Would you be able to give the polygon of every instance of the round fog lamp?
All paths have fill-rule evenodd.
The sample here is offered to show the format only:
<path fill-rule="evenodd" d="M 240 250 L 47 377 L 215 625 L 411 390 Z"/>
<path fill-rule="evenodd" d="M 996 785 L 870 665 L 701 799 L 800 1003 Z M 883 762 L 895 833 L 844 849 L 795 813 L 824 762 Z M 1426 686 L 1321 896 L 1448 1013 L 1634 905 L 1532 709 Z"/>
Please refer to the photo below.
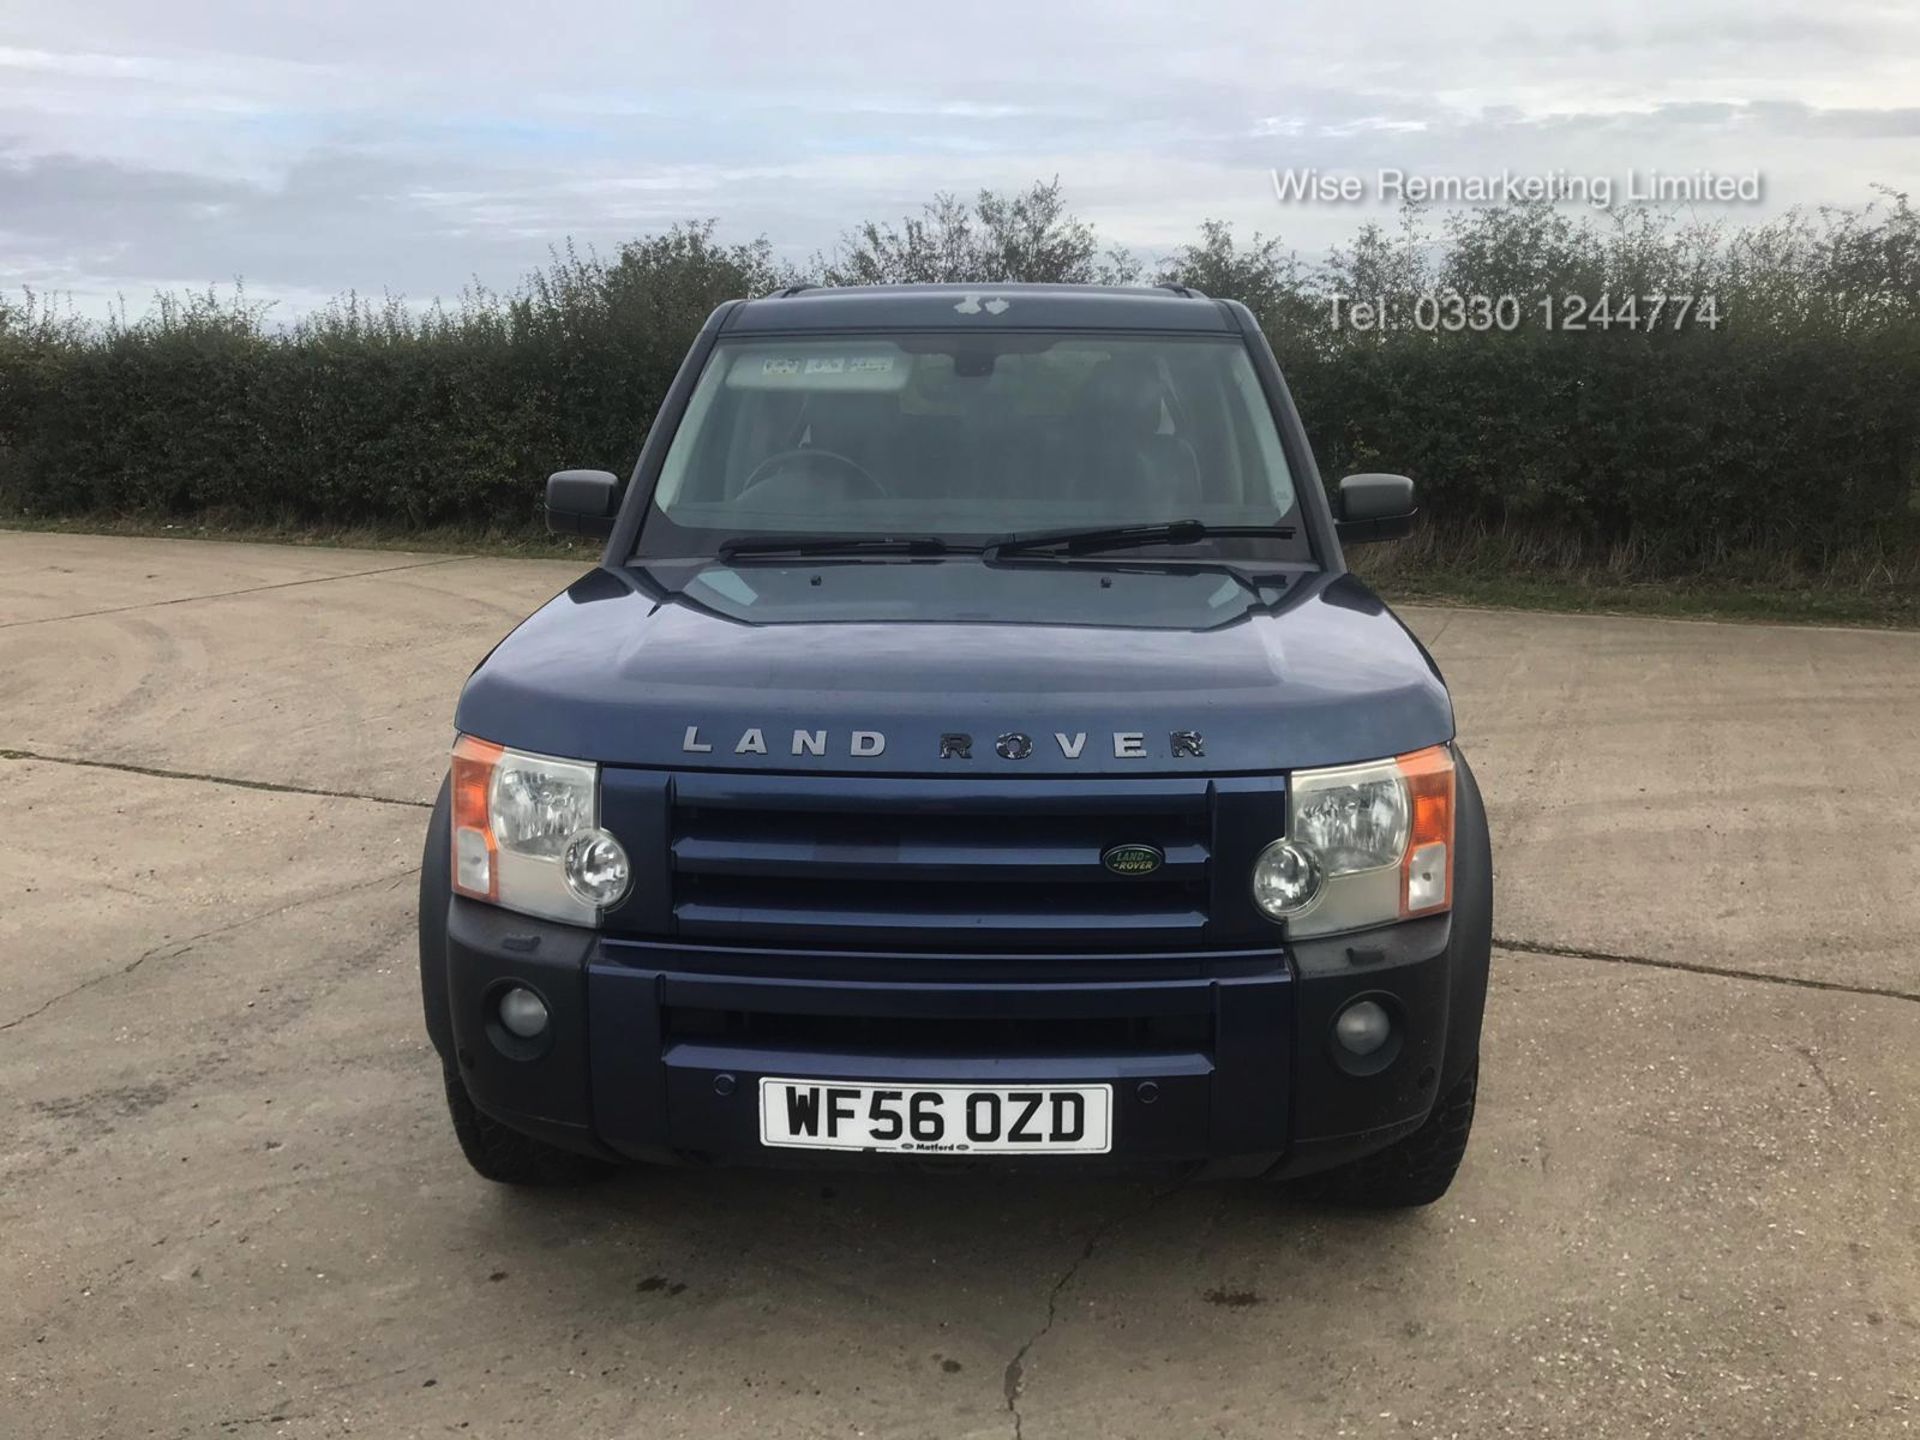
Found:
<path fill-rule="evenodd" d="M 628 856 L 616 838 L 603 829 L 576 834 L 567 844 L 563 859 L 563 872 L 568 889 L 585 904 L 606 908 L 617 904 L 627 893 L 632 878 Z"/>
<path fill-rule="evenodd" d="M 547 1007 L 539 996 L 530 989 L 517 986 L 506 991 L 498 1001 L 498 1014 L 501 1025 L 511 1034 L 522 1039 L 534 1039 L 545 1031 L 549 1019 Z"/>
<path fill-rule="evenodd" d="M 1392 1031 L 1391 1019 L 1384 1007 L 1372 1000 L 1362 1000 L 1350 1005 L 1337 1016 L 1334 1027 L 1335 1038 L 1341 1047 L 1355 1057 L 1371 1056 L 1387 1043 Z"/>
<path fill-rule="evenodd" d="M 1259 908 L 1272 919 L 1282 919 L 1301 911 L 1317 897 L 1322 881 L 1320 867 L 1311 852 L 1283 838 L 1267 846 L 1256 861 L 1253 873 L 1253 894 Z"/>

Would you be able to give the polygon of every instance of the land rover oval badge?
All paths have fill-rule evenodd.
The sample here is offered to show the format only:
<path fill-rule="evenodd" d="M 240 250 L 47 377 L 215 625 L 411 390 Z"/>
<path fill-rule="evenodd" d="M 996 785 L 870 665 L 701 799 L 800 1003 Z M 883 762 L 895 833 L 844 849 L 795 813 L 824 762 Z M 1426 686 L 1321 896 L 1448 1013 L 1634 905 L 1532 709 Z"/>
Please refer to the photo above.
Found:
<path fill-rule="evenodd" d="M 1163 863 L 1164 855 L 1159 848 L 1144 844 L 1120 844 L 1107 848 L 1102 855 L 1102 863 L 1110 872 L 1125 876 L 1144 876 L 1157 871 Z"/>

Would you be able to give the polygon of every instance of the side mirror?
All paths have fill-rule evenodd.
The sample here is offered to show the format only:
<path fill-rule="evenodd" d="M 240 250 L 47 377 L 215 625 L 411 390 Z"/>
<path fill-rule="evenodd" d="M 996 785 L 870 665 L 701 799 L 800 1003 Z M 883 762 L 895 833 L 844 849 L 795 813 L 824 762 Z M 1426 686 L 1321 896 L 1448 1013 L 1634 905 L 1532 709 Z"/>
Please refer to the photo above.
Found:
<path fill-rule="evenodd" d="M 548 529 L 551 533 L 602 536 L 610 535 L 618 505 L 619 481 L 613 473 L 599 470 L 565 470 L 551 474 L 546 483 L 545 510 Z"/>
<path fill-rule="evenodd" d="M 1336 531 L 1343 544 L 1359 544 L 1405 537 L 1411 533 L 1416 514 L 1414 482 L 1408 477 L 1390 474 L 1366 473 L 1346 476 L 1339 482 Z"/>

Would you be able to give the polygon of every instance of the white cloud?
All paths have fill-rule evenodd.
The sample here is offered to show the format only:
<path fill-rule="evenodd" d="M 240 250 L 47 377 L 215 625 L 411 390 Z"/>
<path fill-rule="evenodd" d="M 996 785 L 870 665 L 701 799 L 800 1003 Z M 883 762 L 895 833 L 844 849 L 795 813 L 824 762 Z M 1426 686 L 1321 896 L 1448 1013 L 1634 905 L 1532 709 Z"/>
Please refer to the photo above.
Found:
<path fill-rule="evenodd" d="M 937 192 L 1013 187 L 1058 173 L 1076 207 L 1114 240 L 1157 251 L 1191 238 L 1203 216 L 1264 229 L 1315 252 L 1351 228 L 1354 210 L 1279 208 L 1267 180 L 1272 166 L 1477 174 L 1502 169 L 1764 169 L 1768 206 L 1863 202 L 1873 181 L 1915 187 L 1920 121 L 1920 8 L 1831 0 L 1815 11 L 1770 0 L 1629 0 L 1606 11 L 1547 9 L 1534 0 L 1384 0 L 1359 15 L 1349 0 L 1211 0 L 1174 14 L 1146 0 L 983 0 L 958 24 L 951 6 L 872 8 L 588 0 L 545 11 L 518 0 L 337 0 L 324 7 L 259 6 L 254 0 L 99 0 L 84 7 L 0 3 L 0 273 L 99 297 L 246 275 L 254 291 L 300 302 L 342 289 L 455 294 L 472 275 L 505 286 L 566 235 L 603 247 L 677 219 L 714 215 L 729 239 L 768 234 L 783 255 L 800 260 L 862 218 L 896 216 Z"/>

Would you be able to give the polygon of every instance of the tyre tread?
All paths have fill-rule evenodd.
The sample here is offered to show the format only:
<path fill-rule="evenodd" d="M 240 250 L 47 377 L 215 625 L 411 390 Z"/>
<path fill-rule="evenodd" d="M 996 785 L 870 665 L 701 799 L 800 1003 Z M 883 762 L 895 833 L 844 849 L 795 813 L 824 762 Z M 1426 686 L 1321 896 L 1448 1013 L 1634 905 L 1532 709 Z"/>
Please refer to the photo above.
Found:
<path fill-rule="evenodd" d="M 518 1186 L 561 1187 L 588 1183 L 611 1175 L 617 1167 L 606 1161 L 569 1151 L 521 1133 L 485 1114 L 476 1106 L 456 1070 L 449 1065 L 443 1069 L 447 1100 L 455 1134 L 465 1158 L 479 1175 L 496 1183 Z"/>
<path fill-rule="evenodd" d="M 1473 1121 L 1477 1095 L 1478 1059 L 1435 1104 L 1426 1121 L 1413 1133 L 1379 1151 L 1304 1181 L 1301 1188 L 1313 1199 L 1359 1208 L 1415 1208 L 1440 1200 L 1452 1184 L 1465 1153 Z"/>

